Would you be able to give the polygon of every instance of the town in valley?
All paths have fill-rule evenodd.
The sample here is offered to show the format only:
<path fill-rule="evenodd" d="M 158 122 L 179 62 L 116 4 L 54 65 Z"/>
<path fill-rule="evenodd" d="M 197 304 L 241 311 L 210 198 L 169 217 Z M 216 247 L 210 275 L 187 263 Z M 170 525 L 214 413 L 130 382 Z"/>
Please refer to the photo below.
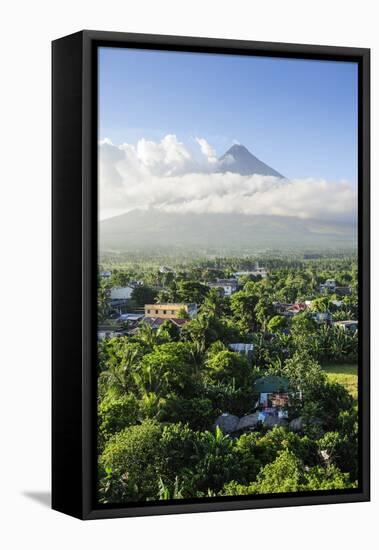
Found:
<path fill-rule="evenodd" d="M 105 254 L 100 259 L 98 279 L 98 322 L 99 372 L 98 395 L 99 499 L 103 503 L 215 496 L 227 496 L 352 488 L 357 485 L 358 473 L 357 438 L 358 433 L 357 369 L 358 337 L 358 280 L 357 261 L 352 252 L 304 252 L 288 253 L 267 251 L 261 255 L 223 257 L 212 255 L 184 260 L 158 254 L 131 260 L 128 254 Z"/>

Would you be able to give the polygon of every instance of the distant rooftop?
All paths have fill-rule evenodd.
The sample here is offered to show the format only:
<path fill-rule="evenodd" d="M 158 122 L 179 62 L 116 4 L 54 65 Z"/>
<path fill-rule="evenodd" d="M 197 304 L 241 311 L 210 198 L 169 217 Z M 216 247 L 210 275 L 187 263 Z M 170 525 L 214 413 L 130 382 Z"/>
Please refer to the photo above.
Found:
<path fill-rule="evenodd" d="M 244 352 L 253 351 L 254 349 L 254 344 L 250 343 L 231 343 L 233 344 L 229 344 L 229 348 L 237 352 Z"/>
<path fill-rule="evenodd" d="M 162 324 L 166 322 L 170 322 L 177 326 L 177 327 L 181 327 L 185 325 L 188 321 L 188 319 L 176 318 L 172 318 L 150 317 L 144 317 L 143 319 L 143 323 L 145 323 L 149 325 L 153 328 L 157 328 L 161 326 Z"/>

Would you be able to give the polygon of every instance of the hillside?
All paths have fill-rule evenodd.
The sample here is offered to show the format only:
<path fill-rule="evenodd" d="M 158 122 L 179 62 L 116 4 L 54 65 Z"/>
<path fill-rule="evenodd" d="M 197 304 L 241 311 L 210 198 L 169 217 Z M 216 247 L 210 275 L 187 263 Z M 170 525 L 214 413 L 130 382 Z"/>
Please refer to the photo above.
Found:
<path fill-rule="evenodd" d="M 306 247 L 317 248 L 350 248 L 356 245 L 356 232 L 354 227 L 344 224 L 328 226 L 314 220 L 302 220 L 295 218 L 272 216 L 249 216 L 242 214 L 184 214 L 168 213 L 155 209 L 145 211 L 137 210 L 100 222 L 100 250 L 123 251 L 141 249 L 163 248 L 218 249 L 233 251 L 241 249 L 251 251 L 264 248 L 302 248 Z"/>

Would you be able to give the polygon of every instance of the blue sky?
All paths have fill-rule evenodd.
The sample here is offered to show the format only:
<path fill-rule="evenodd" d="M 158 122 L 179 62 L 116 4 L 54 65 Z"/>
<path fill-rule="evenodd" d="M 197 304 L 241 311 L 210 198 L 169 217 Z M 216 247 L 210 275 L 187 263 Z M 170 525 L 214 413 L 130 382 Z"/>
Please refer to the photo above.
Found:
<path fill-rule="evenodd" d="M 194 137 L 204 137 L 221 155 L 236 141 L 245 145 L 252 153 L 288 178 L 316 177 L 331 180 L 347 180 L 355 184 L 357 177 L 357 65 L 353 63 L 219 55 L 136 50 L 120 48 L 99 48 L 99 139 L 110 138 L 114 144 L 135 143 L 141 138 L 158 141 L 168 134 L 174 134 L 192 150 L 199 149 Z"/>

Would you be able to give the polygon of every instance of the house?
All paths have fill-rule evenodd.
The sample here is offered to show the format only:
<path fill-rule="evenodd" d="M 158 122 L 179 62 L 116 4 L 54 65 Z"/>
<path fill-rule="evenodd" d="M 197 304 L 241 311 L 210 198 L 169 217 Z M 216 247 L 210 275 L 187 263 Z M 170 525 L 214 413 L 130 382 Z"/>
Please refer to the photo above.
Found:
<path fill-rule="evenodd" d="M 119 322 L 129 322 L 134 323 L 132 322 L 137 322 L 143 318 L 145 314 L 141 313 L 124 313 L 120 315 L 117 320 Z"/>
<path fill-rule="evenodd" d="M 339 296 L 346 296 L 351 295 L 351 287 L 349 286 L 336 286 L 334 292 Z"/>
<path fill-rule="evenodd" d="M 326 312 L 314 312 L 312 313 L 312 317 L 316 322 L 320 324 L 324 323 L 328 325 L 332 325 L 332 314 L 328 311 Z"/>
<path fill-rule="evenodd" d="M 173 323 L 173 324 L 179 328 L 182 328 L 188 321 L 188 319 L 174 318 L 169 320 Z"/>
<path fill-rule="evenodd" d="M 153 317 L 145 317 L 141 320 L 143 324 L 147 324 L 148 325 L 153 329 L 155 330 L 159 328 L 166 320 L 166 319 L 159 318 Z"/>
<path fill-rule="evenodd" d="M 354 320 L 346 320 L 342 321 L 337 321 L 333 323 L 333 326 L 337 326 L 346 331 L 350 331 L 350 332 L 354 333 L 358 331 L 358 321 Z"/>
<path fill-rule="evenodd" d="M 188 322 L 188 319 L 174 318 L 149 317 L 143 317 L 142 322 L 150 326 L 152 329 L 157 330 L 161 325 L 167 321 L 171 323 L 175 326 L 180 329 Z"/>
<path fill-rule="evenodd" d="M 257 408 L 266 414 L 270 414 L 278 416 L 281 416 L 287 412 L 283 410 L 288 403 L 292 392 L 290 390 L 289 381 L 286 377 L 272 376 L 265 376 L 256 380 L 254 384 L 254 392 L 258 395 Z"/>
<path fill-rule="evenodd" d="M 296 303 L 289 305 L 285 308 L 284 315 L 289 316 L 293 316 L 304 311 L 308 308 L 307 304 L 303 302 L 304 303 Z"/>
<path fill-rule="evenodd" d="M 271 303 L 274 309 L 277 314 L 283 314 L 286 312 L 287 308 L 293 305 L 294 304 L 284 303 L 279 301 L 275 301 Z"/>
<path fill-rule="evenodd" d="M 233 344 L 229 344 L 229 349 L 244 356 L 246 356 L 249 361 L 252 361 L 253 357 L 254 348 L 254 344 L 248 343 L 231 343 Z"/>
<path fill-rule="evenodd" d="M 192 304 L 178 303 L 163 303 L 159 304 L 147 304 L 144 306 L 145 312 L 145 317 L 151 317 L 165 319 L 176 319 L 181 318 L 180 312 L 184 310 L 190 317 L 194 317 L 197 313 L 197 305 L 193 303 Z"/>
<path fill-rule="evenodd" d="M 106 338 L 113 338 L 123 336 L 127 333 L 125 331 L 122 327 L 118 327 L 111 324 L 99 324 L 98 327 L 97 332 L 98 336 L 98 340 L 102 340 Z"/>
<path fill-rule="evenodd" d="M 238 283 L 236 279 L 216 279 L 216 282 L 211 282 L 207 283 L 208 288 L 213 288 L 221 291 L 224 296 L 229 296 L 231 295 L 238 290 Z"/>
<path fill-rule="evenodd" d="M 288 317 L 291 317 L 308 309 L 310 302 L 292 303 L 294 304 L 278 302 L 272 302 L 272 304 L 276 313 L 281 314 Z"/>
<path fill-rule="evenodd" d="M 218 416 L 215 422 L 215 428 L 219 428 L 223 433 L 228 434 L 235 432 L 237 429 L 240 419 L 236 416 L 227 412 L 224 412 Z"/>
<path fill-rule="evenodd" d="M 131 297 L 133 290 L 133 288 L 129 286 L 125 286 L 127 287 L 116 287 L 111 289 L 110 292 L 110 300 L 113 301 L 117 301 L 121 300 L 122 301 L 129 300 Z"/>
<path fill-rule="evenodd" d="M 319 288 L 321 293 L 334 292 L 337 286 L 335 279 L 328 279 L 323 283 L 321 283 Z"/>
<path fill-rule="evenodd" d="M 266 278 L 268 274 L 266 268 L 262 267 L 260 267 L 257 263 L 255 267 L 255 268 L 251 270 L 245 271 L 241 271 L 234 273 L 234 277 L 236 277 L 238 281 L 241 277 L 248 276 L 256 277 L 259 276 L 263 278 Z"/>

